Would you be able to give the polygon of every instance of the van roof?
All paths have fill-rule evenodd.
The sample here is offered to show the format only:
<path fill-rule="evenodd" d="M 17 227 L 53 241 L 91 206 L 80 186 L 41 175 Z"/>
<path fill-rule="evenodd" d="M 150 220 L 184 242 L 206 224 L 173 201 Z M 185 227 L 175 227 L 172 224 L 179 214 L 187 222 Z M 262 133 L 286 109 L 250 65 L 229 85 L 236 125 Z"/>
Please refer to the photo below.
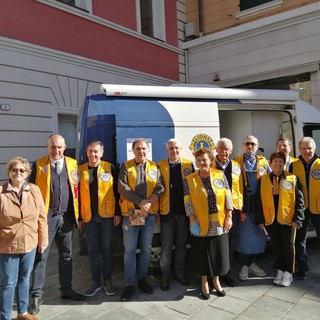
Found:
<path fill-rule="evenodd" d="M 100 85 L 100 91 L 107 96 L 130 97 L 142 97 L 165 98 L 196 99 L 234 99 L 239 100 L 243 103 L 249 102 L 264 103 L 267 101 L 271 103 L 274 102 L 279 102 L 291 104 L 298 100 L 299 100 L 299 95 L 296 91 L 288 90 L 249 89 L 238 89 L 202 86 L 204 87 L 194 86 L 153 86 L 131 85 L 105 84 Z"/>

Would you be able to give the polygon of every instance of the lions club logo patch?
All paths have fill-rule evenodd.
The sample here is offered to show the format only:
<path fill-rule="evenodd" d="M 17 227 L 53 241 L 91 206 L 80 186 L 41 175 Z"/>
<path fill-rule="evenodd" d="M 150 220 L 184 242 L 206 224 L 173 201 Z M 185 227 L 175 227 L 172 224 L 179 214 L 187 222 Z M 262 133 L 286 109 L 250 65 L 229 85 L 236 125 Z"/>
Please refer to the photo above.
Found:
<path fill-rule="evenodd" d="M 203 148 L 207 148 L 211 150 L 217 149 L 212 139 L 209 135 L 205 134 L 199 134 L 195 136 L 194 136 L 189 147 L 190 150 L 193 151 Z"/>

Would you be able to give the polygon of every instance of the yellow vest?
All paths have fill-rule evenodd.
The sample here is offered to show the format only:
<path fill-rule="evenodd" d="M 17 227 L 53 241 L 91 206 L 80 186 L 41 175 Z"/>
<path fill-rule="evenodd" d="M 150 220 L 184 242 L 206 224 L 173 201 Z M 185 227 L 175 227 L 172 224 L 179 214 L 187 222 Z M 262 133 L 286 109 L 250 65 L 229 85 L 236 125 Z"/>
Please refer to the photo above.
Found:
<path fill-rule="evenodd" d="M 235 209 L 240 210 L 242 209 L 243 205 L 243 185 L 242 181 L 241 168 L 238 162 L 231 160 L 232 164 L 232 186 L 230 186 L 230 188 L 232 187 L 232 193 L 233 205 Z"/>
<path fill-rule="evenodd" d="M 191 201 L 194 209 L 194 214 L 196 219 L 200 226 L 200 236 L 204 236 L 208 233 L 209 227 L 209 222 L 216 221 L 218 222 L 219 226 L 223 227 L 225 218 L 225 204 L 226 196 L 230 190 L 225 189 L 224 179 L 225 179 L 223 171 L 211 167 L 210 172 L 211 185 L 216 196 L 217 204 L 218 214 L 214 214 L 209 217 L 209 213 L 207 193 L 205 188 L 199 175 L 199 170 L 186 177 L 187 182 L 189 186 L 190 195 L 185 196 L 185 202 Z"/>
<path fill-rule="evenodd" d="M 157 166 L 155 162 L 147 160 L 146 165 L 146 172 L 147 194 L 147 199 L 150 198 L 156 186 L 158 181 Z M 124 163 L 128 173 L 128 184 L 131 190 L 135 190 L 137 174 L 136 169 L 136 164 L 134 159 L 130 159 Z M 134 203 L 128 200 L 121 195 L 120 196 L 120 205 L 121 211 L 123 216 L 128 216 L 130 211 L 135 209 Z M 159 204 L 157 200 L 152 206 L 148 213 L 154 214 L 158 212 Z"/>
<path fill-rule="evenodd" d="M 294 175 L 298 176 L 300 182 L 302 186 L 303 195 L 304 195 L 305 208 L 309 208 L 310 212 L 314 214 L 320 214 L 320 160 L 319 158 L 314 161 L 310 170 L 309 180 L 309 184 L 308 189 L 306 183 L 306 178 L 304 165 L 301 159 L 292 163 L 292 170 Z"/>
<path fill-rule="evenodd" d="M 284 172 L 286 179 L 281 178 L 280 184 L 278 209 L 277 216 L 277 220 L 280 224 L 285 225 L 291 225 L 292 221 L 295 211 L 295 200 L 296 176 L 288 172 Z M 275 216 L 275 210 L 273 194 L 273 185 L 270 179 L 271 172 L 261 177 L 260 192 L 263 211 L 265 221 L 265 225 L 270 225 L 273 223 Z"/>
<path fill-rule="evenodd" d="M 101 161 L 99 165 L 97 170 L 98 186 L 98 214 L 103 218 L 113 217 L 115 212 L 115 198 L 113 188 L 113 178 L 111 172 L 111 165 L 107 162 Z M 89 179 L 89 175 L 88 162 L 79 167 L 80 173 L 80 180 L 79 184 L 80 190 L 80 214 L 83 221 L 87 223 L 91 220 L 91 205 L 90 196 Z"/>
<path fill-rule="evenodd" d="M 268 161 L 267 160 L 264 156 L 258 155 L 256 155 L 256 178 L 257 180 L 266 173 L 267 173 L 267 165 Z M 248 185 L 248 181 L 245 168 L 244 161 L 244 155 L 242 154 L 235 158 L 235 161 L 238 162 L 241 168 L 243 182 L 243 186 L 244 185 L 246 189 Z"/>
<path fill-rule="evenodd" d="M 161 197 L 159 201 L 160 205 L 160 214 L 161 214 L 165 215 L 169 213 L 170 209 L 170 185 L 169 187 L 170 181 L 170 170 L 169 163 L 168 159 L 164 159 L 159 162 L 158 165 L 164 182 L 165 190 L 164 194 Z M 181 169 L 182 179 L 186 178 L 186 177 L 192 173 L 192 162 L 186 159 L 181 159 Z"/>
<path fill-rule="evenodd" d="M 50 159 L 48 155 L 46 155 L 36 161 L 37 172 L 36 173 L 35 184 L 40 188 L 42 195 L 46 208 L 46 212 L 48 213 L 50 202 L 50 188 L 51 170 Z M 76 160 L 65 156 L 65 162 L 67 170 L 68 175 L 68 179 L 72 193 L 73 199 L 74 213 L 77 220 L 79 216 L 78 201 L 78 168 Z"/>

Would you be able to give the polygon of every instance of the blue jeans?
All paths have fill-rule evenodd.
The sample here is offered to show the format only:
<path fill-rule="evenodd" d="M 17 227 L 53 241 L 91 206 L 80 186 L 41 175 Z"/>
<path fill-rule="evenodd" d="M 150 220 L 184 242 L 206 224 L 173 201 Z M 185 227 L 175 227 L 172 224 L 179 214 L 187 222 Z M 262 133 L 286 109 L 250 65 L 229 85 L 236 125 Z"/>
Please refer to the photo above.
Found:
<path fill-rule="evenodd" d="M 296 256 L 298 271 L 299 273 L 307 272 L 309 269 L 307 262 L 307 233 L 308 229 L 309 221 L 311 218 L 313 224 L 316 231 L 318 241 L 320 242 L 320 215 L 318 214 L 313 214 L 308 211 L 310 210 L 305 210 L 305 219 L 301 228 L 298 229 L 296 235 L 296 240 L 295 244 L 296 252 Z"/>
<path fill-rule="evenodd" d="M 10 320 L 11 318 L 12 309 L 15 291 L 16 291 L 17 311 L 20 314 L 24 313 L 27 311 L 29 296 L 29 281 L 35 257 L 36 248 L 31 251 L 23 254 L 0 254 L 0 316 L 1 320 Z"/>
<path fill-rule="evenodd" d="M 96 283 L 101 284 L 101 269 L 102 273 L 103 280 L 111 279 L 112 269 L 113 247 L 113 236 L 114 228 L 113 224 L 114 218 L 102 218 L 98 215 L 92 219 L 88 223 L 84 223 L 84 230 L 85 232 L 88 250 L 89 264 L 90 262 L 92 280 Z M 102 261 L 100 261 L 100 254 L 102 254 Z"/>
<path fill-rule="evenodd" d="M 175 276 L 180 277 L 184 276 L 185 263 L 186 249 L 186 243 L 189 227 L 189 223 L 188 218 L 184 215 L 173 215 L 169 216 L 161 217 L 161 253 L 160 262 L 162 274 L 162 278 L 168 279 L 171 274 L 171 270 L 173 250 L 172 249 L 173 245 L 175 245 L 174 256 L 174 272 Z"/>
<path fill-rule="evenodd" d="M 155 215 L 148 215 L 145 219 L 145 226 L 128 226 L 128 217 L 123 217 L 122 230 L 123 228 L 123 241 L 125 249 L 124 256 L 124 262 L 125 284 L 126 286 L 135 284 L 135 277 L 137 272 L 138 279 L 144 278 L 148 275 L 148 271 L 151 253 L 152 240 L 153 236 L 155 221 Z M 136 251 L 138 247 L 140 251 L 137 264 Z"/>

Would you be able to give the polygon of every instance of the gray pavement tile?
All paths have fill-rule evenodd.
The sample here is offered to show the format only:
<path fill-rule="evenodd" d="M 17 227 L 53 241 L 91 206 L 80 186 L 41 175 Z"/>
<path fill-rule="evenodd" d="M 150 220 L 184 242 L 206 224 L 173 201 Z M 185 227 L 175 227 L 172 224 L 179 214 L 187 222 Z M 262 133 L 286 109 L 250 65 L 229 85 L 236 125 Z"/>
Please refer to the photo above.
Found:
<path fill-rule="evenodd" d="M 205 307 L 196 312 L 189 317 L 188 320 L 199 320 L 210 319 L 227 320 L 231 320 L 236 318 L 236 315 L 234 314 L 220 309 L 214 308 L 211 306 L 205 306 Z"/>
<path fill-rule="evenodd" d="M 314 284 L 307 292 L 304 296 L 304 298 L 309 299 L 315 300 L 319 302 L 320 302 L 320 283 L 318 282 L 316 283 L 314 283 Z"/>
<path fill-rule="evenodd" d="M 314 284 L 312 281 L 308 280 L 304 281 L 298 280 L 295 279 L 291 285 L 290 287 L 275 286 L 264 295 L 289 302 L 296 303 L 308 292 L 308 290 L 312 288 Z"/>
<path fill-rule="evenodd" d="M 199 290 L 193 289 L 188 289 L 183 296 L 178 296 L 176 299 L 165 304 L 166 307 L 179 312 L 187 315 L 191 315 L 199 309 L 203 308 L 205 306 L 211 301 L 216 298 L 213 295 L 209 300 L 205 300 L 201 298 Z"/>
<path fill-rule="evenodd" d="M 228 295 L 232 296 L 236 298 L 240 298 L 244 300 L 254 302 L 258 298 L 266 294 L 273 286 L 271 279 L 267 278 L 253 278 L 246 281 L 241 281 L 241 283 L 237 286 L 233 288 L 228 291 Z"/>
<path fill-rule="evenodd" d="M 179 320 L 186 319 L 187 316 L 186 315 L 176 311 L 163 306 L 164 307 L 161 307 L 148 314 L 147 316 L 143 317 L 143 319 L 154 320 L 172 320 L 170 319 Z"/>
<path fill-rule="evenodd" d="M 112 310 L 109 312 L 94 319 L 103 320 L 105 319 L 110 320 L 136 320 L 141 319 L 141 316 L 127 309 L 120 307 L 119 308 Z"/>
<path fill-rule="evenodd" d="M 210 306 L 214 307 L 214 308 L 229 312 L 230 313 L 234 313 L 232 314 L 238 315 L 240 314 L 250 306 L 251 303 L 252 302 L 237 298 L 231 296 L 227 294 L 225 297 L 223 297 L 216 299 L 210 303 Z"/>
<path fill-rule="evenodd" d="M 286 320 L 318 320 L 320 317 L 320 305 L 319 303 L 315 303 L 315 301 L 313 300 L 302 298 L 297 304 L 292 307 L 286 315 L 281 319 Z"/>
<path fill-rule="evenodd" d="M 84 305 L 76 309 L 81 313 L 81 315 L 87 319 L 95 319 L 100 318 L 109 313 L 113 310 L 118 309 L 120 305 L 120 303 L 116 302 L 111 302 L 105 301 L 103 302 L 94 304 L 90 304 Z"/>
<path fill-rule="evenodd" d="M 282 318 L 294 305 L 294 304 L 282 300 L 276 299 L 269 297 L 261 297 L 253 303 L 242 313 L 237 317 L 237 320 L 259 319 L 260 320 L 282 319 Z"/>
<path fill-rule="evenodd" d="M 166 302 L 162 302 L 156 301 L 158 302 L 150 301 L 146 301 L 146 299 L 141 300 L 143 301 L 136 301 L 122 302 L 122 308 L 143 316 L 149 315 L 152 312 L 156 309 L 158 309 L 163 306 Z M 151 295 L 150 298 L 151 300 Z"/>
<path fill-rule="evenodd" d="M 40 320 L 44 319 L 48 320 L 52 319 L 63 320 L 78 320 L 76 319 L 82 320 L 89 319 L 84 315 L 82 315 L 81 310 L 81 309 L 74 308 L 70 308 L 70 306 L 64 305 L 65 306 L 57 305 L 56 306 L 52 306 L 45 308 L 41 308 L 40 312 L 37 316 Z"/>

